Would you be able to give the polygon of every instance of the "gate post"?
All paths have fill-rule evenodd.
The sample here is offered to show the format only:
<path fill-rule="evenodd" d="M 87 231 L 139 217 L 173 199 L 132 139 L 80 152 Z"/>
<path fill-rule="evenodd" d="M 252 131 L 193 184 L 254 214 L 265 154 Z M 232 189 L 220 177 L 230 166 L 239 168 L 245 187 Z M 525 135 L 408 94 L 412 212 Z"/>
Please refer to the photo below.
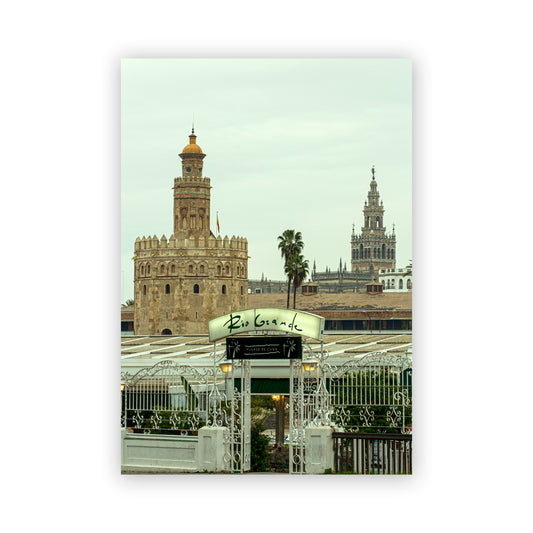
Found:
<path fill-rule="evenodd" d="M 308 426 L 305 431 L 306 465 L 306 473 L 313 474 L 320 474 L 324 473 L 326 469 L 333 469 L 334 463 L 334 453 L 332 433 L 333 431 L 330 426 Z"/>
<path fill-rule="evenodd" d="M 229 430 L 223 427 L 210 427 L 204 426 L 198 430 L 197 465 L 199 471 L 218 472 L 226 471 L 225 466 L 224 458 L 228 451 L 228 445 L 224 438 L 224 432 Z"/>

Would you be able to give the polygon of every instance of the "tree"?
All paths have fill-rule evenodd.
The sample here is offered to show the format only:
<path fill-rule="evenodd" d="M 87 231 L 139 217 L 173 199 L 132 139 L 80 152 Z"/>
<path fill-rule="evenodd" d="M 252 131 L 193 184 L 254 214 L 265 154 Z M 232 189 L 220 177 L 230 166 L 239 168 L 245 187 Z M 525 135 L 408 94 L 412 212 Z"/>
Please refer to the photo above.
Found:
<path fill-rule="evenodd" d="M 304 245 L 302 238 L 301 232 L 297 232 L 293 230 L 286 229 L 281 236 L 278 236 L 278 249 L 280 250 L 282 258 L 285 260 L 284 270 L 288 278 L 287 299 L 287 309 L 290 305 L 290 293 L 291 283 L 293 278 L 292 273 L 292 268 L 290 264 L 291 260 L 296 254 L 300 254 L 303 249 Z"/>
<path fill-rule="evenodd" d="M 133 299 L 129 299 L 123 304 L 121 305 L 124 307 L 125 307 L 129 306 L 134 305 L 134 301 Z"/>
<path fill-rule="evenodd" d="M 297 290 L 301 285 L 307 276 L 309 272 L 309 267 L 308 260 L 304 259 L 304 256 L 298 253 L 294 255 L 290 263 L 292 271 L 293 289 L 294 293 L 293 298 L 293 309 L 297 308 L 296 307 L 296 294 Z"/>
<path fill-rule="evenodd" d="M 287 309 L 289 309 L 290 305 L 290 299 L 291 283 L 293 279 L 294 271 L 294 258 L 292 257 L 286 260 L 284 267 L 284 271 L 286 275 L 288 280 L 287 299 Z"/>

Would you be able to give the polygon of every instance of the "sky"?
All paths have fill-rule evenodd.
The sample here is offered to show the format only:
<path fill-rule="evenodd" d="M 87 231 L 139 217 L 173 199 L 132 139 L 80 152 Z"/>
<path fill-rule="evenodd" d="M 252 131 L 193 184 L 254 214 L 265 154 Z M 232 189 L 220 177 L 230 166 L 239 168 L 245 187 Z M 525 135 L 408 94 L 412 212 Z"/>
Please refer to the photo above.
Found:
<path fill-rule="evenodd" d="M 249 279 L 284 280 L 283 263 L 277 247 L 277 238 L 286 228 L 302 232 L 305 258 L 320 271 L 337 269 L 341 259 L 350 271 L 350 242 L 353 223 L 358 234 L 363 223 L 362 209 L 368 194 L 372 165 L 385 210 L 384 221 L 389 234 L 394 224 L 397 238 L 397 267 L 404 267 L 412 260 L 412 106 L 411 61 L 407 59 L 122 59 L 121 70 L 121 301 L 133 298 L 133 250 L 136 237 L 172 235 L 173 179 L 181 175 L 180 151 L 187 145 L 193 122 L 197 140 L 205 155 L 203 176 L 211 178 L 211 231 L 217 236 L 216 216 L 218 212 L 221 235 L 247 237 L 250 260 L 248 264 Z"/>

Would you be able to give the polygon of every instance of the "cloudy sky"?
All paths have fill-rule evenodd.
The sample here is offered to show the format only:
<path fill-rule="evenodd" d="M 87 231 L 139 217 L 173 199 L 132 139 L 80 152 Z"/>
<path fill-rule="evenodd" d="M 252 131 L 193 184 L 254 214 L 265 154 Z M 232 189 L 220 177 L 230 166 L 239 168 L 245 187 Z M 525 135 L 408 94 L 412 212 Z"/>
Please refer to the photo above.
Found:
<path fill-rule="evenodd" d="M 172 188 L 174 178 L 181 175 L 181 161 L 178 155 L 186 145 L 193 121 L 198 143 L 206 155 L 203 175 L 211 178 L 211 229 L 216 236 L 216 212 L 219 217 L 222 235 L 247 237 L 249 245 L 249 278 L 258 280 L 263 274 L 270 279 L 284 279 L 283 264 L 277 249 L 277 237 L 287 228 L 301 231 L 305 245 L 304 256 L 321 271 L 327 267 L 337 269 L 340 258 L 350 270 L 350 240 L 353 223 L 357 233 L 362 225 L 362 210 L 371 178 L 371 166 L 375 166 L 376 178 L 385 209 L 385 224 L 389 233 L 394 223 L 397 237 L 397 266 L 404 267 L 412 259 L 411 218 L 411 60 L 403 59 L 128 59 L 122 61 L 121 101 L 122 177 L 122 218 L 121 239 L 122 301 L 133 297 L 133 248 L 136 237 L 172 235 Z"/>

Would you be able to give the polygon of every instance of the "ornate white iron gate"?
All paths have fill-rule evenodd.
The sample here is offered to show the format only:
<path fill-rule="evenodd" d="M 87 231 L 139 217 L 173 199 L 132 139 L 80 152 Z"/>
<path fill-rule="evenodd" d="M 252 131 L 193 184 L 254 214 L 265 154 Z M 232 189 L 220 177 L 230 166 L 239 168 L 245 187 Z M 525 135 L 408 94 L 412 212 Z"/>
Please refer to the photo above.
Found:
<path fill-rule="evenodd" d="M 306 462 L 305 429 L 314 426 L 328 426 L 342 431 L 366 433 L 374 433 L 409 434 L 412 428 L 411 359 L 407 354 L 392 355 L 382 352 L 373 353 L 361 358 L 353 359 L 339 366 L 329 364 L 322 343 L 320 352 L 315 355 L 306 344 L 308 355 L 302 360 L 293 360 L 290 367 L 289 442 L 289 473 L 306 473 Z"/>
<path fill-rule="evenodd" d="M 251 388 L 250 361 L 235 361 L 231 373 L 225 374 L 216 366 L 204 368 L 198 368 L 165 360 L 131 375 L 123 372 L 121 376 L 123 382 L 121 425 L 135 433 L 172 435 L 179 436 L 187 435 L 196 436 L 201 427 L 225 427 L 224 442 L 226 449 L 224 457 L 226 471 L 242 473 L 251 469 L 251 418 L 250 413 L 251 401 L 250 392 Z M 240 391 L 235 387 L 235 379 L 240 379 Z"/>
<path fill-rule="evenodd" d="M 306 458 L 305 431 L 307 427 L 330 425 L 330 395 L 326 387 L 324 353 L 323 343 L 321 343 L 320 353 L 315 355 L 310 347 L 305 342 L 303 346 L 309 355 L 301 360 L 291 360 L 290 373 L 289 429 L 289 473 L 306 473 Z"/>
<path fill-rule="evenodd" d="M 228 430 L 225 435 L 225 442 L 227 451 L 224 459 L 230 471 L 237 473 L 242 473 L 251 469 L 251 384 L 250 360 L 242 360 L 233 362 L 226 378 L 226 384 L 225 403 L 222 408 L 229 415 L 226 419 L 225 426 Z M 240 390 L 236 388 L 235 379 L 240 379 Z"/>
<path fill-rule="evenodd" d="M 394 433 L 409 434 L 412 426 L 411 359 L 407 354 L 394 355 L 378 352 L 335 366 L 326 361 L 327 356 L 322 343 L 318 354 L 314 354 L 308 345 L 303 345 L 307 353 L 302 360 L 290 359 L 289 448 L 289 473 L 306 473 L 305 429 L 314 426 L 330 426 L 342 431 L 373 434 Z M 122 415 L 122 426 L 138 433 L 160 433 L 172 435 L 196 435 L 202 426 L 224 428 L 225 470 L 240 473 L 251 470 L 251 360 L 232 360 L 231 370 L 224 374 L 219 366 L 214 346 L 212 367 L 202 368 L 178 364 L 172 361 L 162 361 L 131 376 L 123 372 Z M 379 445 L 374 460 L 379 463 Z"/>
<path fill-rule="evenodd" d="M 153 366 L 142 370 L 133 375 L 122 373 L 122 402 L 121 425 L 137 433 L 144 433 L 178 435 L 197 435 L 198 429 L 212 422 L 209 417 L 209 397 L 215 381 L 212 369 L 200 369 L 185 365 L 179 365 L 172 361 L 162 361 Z"/>
<path fill-rule="evenodd" d="M 412 376 L 411 359 L 407 354 L 393 355 L 382 352 L 376 352 L 361 358 L 355 359 L 337 367 L 327 365 L 328 381 L 332 407 L 332 418 L 335 424 L 347 432 L 362 432 L 407 434 L 411 432 L 412 422 Z"/>

